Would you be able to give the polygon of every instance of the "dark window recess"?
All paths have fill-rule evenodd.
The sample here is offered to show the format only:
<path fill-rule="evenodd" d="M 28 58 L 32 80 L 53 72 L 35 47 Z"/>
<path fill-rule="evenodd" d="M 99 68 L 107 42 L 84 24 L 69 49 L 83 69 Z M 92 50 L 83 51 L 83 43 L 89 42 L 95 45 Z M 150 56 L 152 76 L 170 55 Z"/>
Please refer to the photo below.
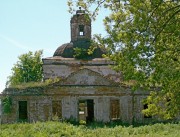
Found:
<path fill-rule="evenodd" d="M 110 103 L 110 112 L 111 120 L 118 120 L 120 117 L 120 109 L 119 100 L 111 100 Z"/>
<path fill-rule="evenodd" d="M 19 101 L 19 120 L 22 121 L 27 121 L 28 120 L 28 116 L 27 113 L 28 115 L 27 106 L 27 101 Z"/>
<path fill-rule="evenodd" d="M 143 108 L 146 109 L 148 109 L 148 104 L 144 104 Z M 144 118 L 152 118 L 152 116 L 150 116 L 144 115 Z"/>
<path fill-rule="evenodd" d="M 62 118 L 62 104 L 60 100 L 58 101 L 52 101 L 52 108 L 53 116 L 58 116 L 58 118 Z"/>
<path fill-rule="evenodd" d="M 84 35 L 84 25 L 79 25 L 79 35 L 82 36 Z"/>

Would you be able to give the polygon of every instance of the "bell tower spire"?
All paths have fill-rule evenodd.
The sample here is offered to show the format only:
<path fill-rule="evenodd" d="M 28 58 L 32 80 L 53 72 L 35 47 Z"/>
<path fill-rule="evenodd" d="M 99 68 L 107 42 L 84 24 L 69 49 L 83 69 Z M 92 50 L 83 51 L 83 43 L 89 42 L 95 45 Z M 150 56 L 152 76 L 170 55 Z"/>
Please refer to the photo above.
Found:
<path fill-rule="evenodd" d="M 91 38 L 91 21 L 88 15 L 84 13 L 86 12 L 80 8 L 82 7 L 79 7 L 79 10 L 77 10 L 75 15 L 72 16 L 74 17 L 72 17 L 70 22 L 71 28 L 71 42 L 76 41 L 82 39 L 86 39 L 90 40 Z"/>

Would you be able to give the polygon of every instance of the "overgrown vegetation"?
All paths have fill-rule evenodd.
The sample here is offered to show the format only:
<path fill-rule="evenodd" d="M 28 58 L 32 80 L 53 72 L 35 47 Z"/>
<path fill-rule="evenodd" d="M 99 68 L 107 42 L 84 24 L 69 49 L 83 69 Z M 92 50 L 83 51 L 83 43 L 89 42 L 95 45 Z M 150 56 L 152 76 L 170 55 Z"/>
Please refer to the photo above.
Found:
<path fill-rule="evenodd" d="M 82 40 L 75 41 L 74 44 L 74 49 L 73 47 L 74 53 L 74 58 L 81 59 L 89 59 L 93 56 L 94 52 L 97 48 L 97 42 L 96 44 L 94 40 L 84 39 L 80 39 Z"/>
<path fill-rule="evenodd" d="M 3 113 L 7 114 L 11 112 L 12 104 L 12 98 L 10 96 L 6 96 L 2 98 L 2 99 Z"/>
<path fill-rule="evenodd" d="M 129 126 L 128 127 L 122 126 L 108 127 L 105 125 L 102 127 L 94 126 L 96 125 L 91 126 L 87 126 L 83 125 L 75 126 L 69 123 L 53 122 L 48 122 L 44 123 L 36 122 L 38 123 L 34 123 L 30 124 L 28 123 L 14 124 L 5 124 L 1 125 L 1 137 L 51 137 L 49 136 L 56 137 L 107 137 L 115 137 L 119 136 L 128 137 L 143 137 L 147 136 L 164 137 L 162 136 L 171 137 L 179 137 L 180 133 L 180 123 L 178 124 L 158 124 L 142 126 L 137 127 Z"/>
<path fill-rule="evenodd" d="M 36 82 L 31 82 L 23 83 L 15 85 L 12 85 L 8 87 L 10 88 L 25 89 L 28 88 L 43 87 L 44 87 L 57 82 L 60 81 L 60 78 L 55 78 L 53 79 L 48 79 L 44 81 Z"/>
<path fill-rule="evenodd" d="M 34 53 L 30 51 L 28 53 L 20 55 L 17 62 L 12 68 L 12 74 L 8 77 L 8 81 L 6 83 L 6 87 L 9 87 L 18 85 L 30 82 L 41 82 L 43 77 L 42 72 L 42 56 L 43 52 L 44 51 L 40 50 L 35 52 Z"/>
<path fill-rule="evenodd" d="M 74 49 L 74 58 L 81 59 L 86 59 L 89 55 L 87 49 L 83 48 L 79 48 L 77 47 L 75 48 Z"/>
<path fill-rule="evenodd" d="M 133 85 L 137 88 L 142 87 L 152 92 L 146 101 L 148 108 L 144 113 L 153 115 L 157 115 L 165 119 L 171 119 L 179 115 L 180 111 L 180 47 L 179 45 L 180 41 L 180 5 L 180 1 L 176 0 L 68 0 L 69 11 L 73 13 L 77 6 L 81 6 L 89 15 L 93 20 L 97 17 L 100 10 L 104 8 L 109 11 L 102 14 L 106 14 L 103 20 L 107 34 L 105 38 L 100 35 L 96 35 L 97 41 L 100 44 L 108 48 L 109 52 L 108 57 L 114 61 L 116 65 L 115 65 L 114 69 L 121 72 L 125 81 L 133 80 L 137 82 Z M 157 85 L 158 87 L 158 93 L 157 90 Z"/>

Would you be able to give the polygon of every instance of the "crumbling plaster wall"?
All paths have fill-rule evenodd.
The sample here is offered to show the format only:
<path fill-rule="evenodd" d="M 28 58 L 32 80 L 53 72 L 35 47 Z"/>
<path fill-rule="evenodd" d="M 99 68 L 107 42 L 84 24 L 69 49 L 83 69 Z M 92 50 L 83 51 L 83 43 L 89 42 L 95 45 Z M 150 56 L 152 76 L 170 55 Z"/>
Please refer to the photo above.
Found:
<path fill-rule="evenodd" d="M 64 98 L 63 96 L 62 103 L 62 118 L 65 119 L 78 119 L 78 102 L 77 97 L 71 96 L 65 96 Z"/>
<path fill-rule="evenodd" d="M 93 87 L 53 87 L 55 88 L 49 87 L 44 89 L 42 94 L 40 95 L 22 95 L 22 91 L 19 91 L 20 95 L 14 95 L 13 98 L 12 110 L 11 114 L 3 114 L 2 119 L 2 123 L 10 123 L 17 122 L 18 120 L 18 101 L 27 101 L 28 103 L 28 120 L 29 122 L 38 121 L 44 121 L 52 119 L 53 115 L 52 114 L 52 101 L 54 101 L 61 100 L 62 104 L 62 118 L 65 119 L 73 118 L 78 120 L 79 115 L 78 114 L 78 101 L 80 100 L 93 99 L 94 101 L 94 117 L 96 121 L 110 122 L 110 100 L 119 100 L 120 118 L 122 121 L 127 122 L 132 122 L 134 116 L 135 119 L 139 121 L 143 119 L 143 115 L 141 113 L 142 108 L 143 110 L 143 106 L 141 103 L 142 99 L 145 98 L 145 95 L 133 95 L 129 89 L 125 89 L 120 87 L 95 87 L 91 86 Z M 16 92 L 18 93 L 17 89 Z"/>
<path fill-rule="evenodd" d="M 131 122 L 133 117 L 133 97 L 130 95 L 126 95 L 128 96 L 120 96 L 120 119 L 125 122 Z"/>
<path fill-rule="evenodd" d="M 119 73 L 118 73 L 111 68 L 110 65 L 113 65 L 113 62 L 106 59 L 95 59 L 90 61 L 74 60 L 76 59 L 66 58 L 66 59 L 59 57 L 52 57 L 54 58 L 49 58 L 43 59 L 43 69 L 44 79 L 55 78 L 66 78 L 71 74 L 78 71 L 78 70 L 83 69 L 85 68 L 93 71 L 98 73 L 103 76 L 108 78 L 116 82 L 120 82 L 122 78 L 120 71 Z"/>
<path fill-rule="evenodd" d="M 143 122 L 144 118 L 144 116 L 142 112 L 143 108 L 144 110 L 143 100 L 149 95 L 145 94 L 146 95 L 140 94 L 136 94 L 133 99 L 133 103 L 134 107 L 133 105 L 134 120 L 135 122 L 139 122 L 139 123 Z"/>
<path fill-rule="evenodd" d="M 106 98 L 108 97 L 95 97 L 94 100 L 94 113 L 95 121 L 99 121 L 102 122 L 100 121 L 104 122 L 108 122 L 110 117 L 109 114 L 109 99 Z"/>

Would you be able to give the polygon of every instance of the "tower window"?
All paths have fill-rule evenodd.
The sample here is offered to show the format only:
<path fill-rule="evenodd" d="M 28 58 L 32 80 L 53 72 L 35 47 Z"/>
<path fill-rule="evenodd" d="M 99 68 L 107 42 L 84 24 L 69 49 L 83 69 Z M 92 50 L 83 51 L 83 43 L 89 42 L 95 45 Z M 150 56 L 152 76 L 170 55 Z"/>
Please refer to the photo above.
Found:
<path fill-rule="evenodd" d="M 84 35 L 84 25 L 79 25 L 79 35 L 82 36 Z"/>

